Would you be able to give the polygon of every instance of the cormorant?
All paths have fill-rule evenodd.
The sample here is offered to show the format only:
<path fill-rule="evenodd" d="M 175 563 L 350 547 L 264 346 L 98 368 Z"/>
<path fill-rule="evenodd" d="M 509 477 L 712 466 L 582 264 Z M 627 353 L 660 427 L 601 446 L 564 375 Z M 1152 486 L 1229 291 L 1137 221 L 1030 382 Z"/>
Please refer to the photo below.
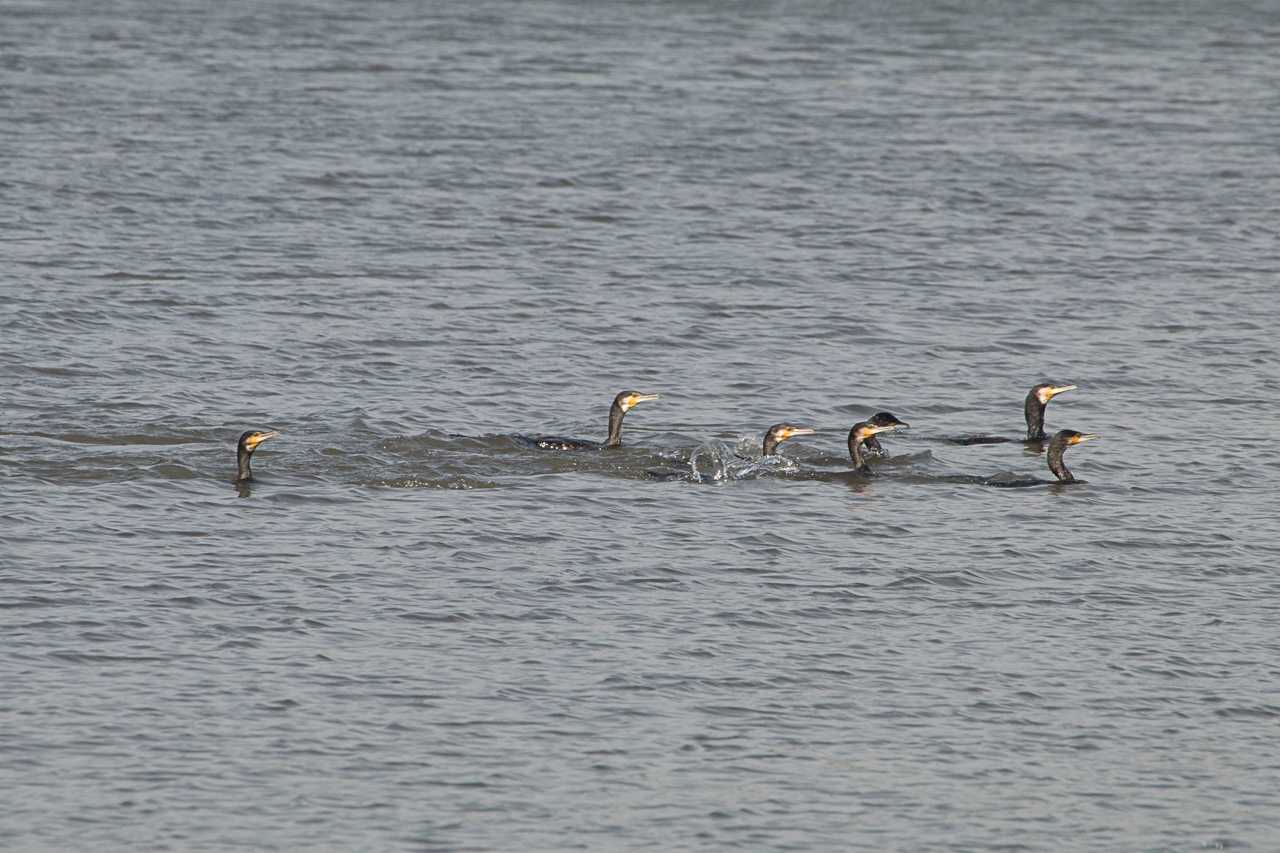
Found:
<path fill-rule="evenodd" d="M 279 436 L 279 431 L 259 431 L 251 430 L 243 433 L 239 438 L 237 446 L 237 454 L 238 472 L 236 478 L 236 483 L 252 480 L 252 473 L 250 467 L 250 459 L 252 454 L 263 441 Z"/>
<path fill-rule="evenodd" d="M 659 395 L 642 393 L 635 391 L 623 391 L 616 395 L 610 408 L 608 439 L 602 444 L 591 440 L 554 437 L 537 437 L 532 440 L 538 448 L 554 450 L 584 450 L 620 447 L 621 443 L 620 435 L 624 416 L 632 408 L 641 402 L 659 399 Z"/>
<path fill-rule="evenodd" d="M 869 473 L 869 468 L 863 456 L 862 449 L 864 444 L 870 446 L 868 440 L 873 440 L 876 434 L 910 426 L 901 421 L 889 412 L 881 412 L 866 421 L 854 424 L 850 431 L 848 438 L 848 447 L 854 470 L 863 473 Z M 877 440 L 875 447 L 880 448 Z"/>
<path fill-rule="evenodd" d="M 774 455 L 778 444 L 795 436 L 815 434 L 816 429 L 798 427 L 785 423 L 780 423 L 770 427 L 764 436 L 762 456 L 769 456 Z"/>
<path fill-rule="evenodd" d="M 1047 452 L 1048 466 L 1060 482 L 1075 482 L 1075 478 L 1067 467 L 1063 458 L 1064 451 L 1067 447 L 1101 437 L 1096 434 L 1083 434 L 1077 431 L 1064 429 L 1056 433 L 1050 441 Z"/>
<path fill-rule="evenodd" d="M 1055 386 L 1050 383 L 1042 383 L 1032 388 L 1025 399 L 1024 406 L 1024 413 L 1027 426 L 1026 441 L 1042 441 L 1047 437 L 1044 428 L 1044 417 L 1046 406 L 1051 399 L 1059 394 L 1076 389 L 1077 385 Z"/>

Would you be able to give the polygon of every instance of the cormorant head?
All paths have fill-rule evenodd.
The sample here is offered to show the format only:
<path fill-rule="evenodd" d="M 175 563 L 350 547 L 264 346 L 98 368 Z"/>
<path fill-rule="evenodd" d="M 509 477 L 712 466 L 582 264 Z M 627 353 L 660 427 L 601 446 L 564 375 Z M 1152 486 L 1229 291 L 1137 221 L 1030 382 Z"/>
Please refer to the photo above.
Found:
<path fill-rule="evenodd" d="M 647 394 L 631 390 L 620 392 L 614 399 L 613 406 L 625 413 L 639 403 L 659 399 L 659 394 Z"/>
<path fill-rule="evenodd" d="M 904 428 L 908 428 L 909 424 L 901 421 L 891 413 L 887 412 L 878 412 L 866 421 L 867 424 L 876 428 L 876 432 L 880 432 Z"/>
<path fill-rule="evenodd" d="M 276 431 L 259 431 L 251 430 L 243 433 L 238 440 L 238 451 L 242 451 L 246 453 L 252 453 L 261 442 L 281 435 Z"/>
<path fill-rule="evenodd" d="M 1044 415 L 1047 404 L 1054 396 L 1076 388 L 1076 385 L 1056 386 L 1050 383 L 1042 383 L 1032 388 L 1028 393 L 1024 403 L 1024 414 L 1027 427 L 1027 440 L 1031 441 L 1036 440 L 1042 441 L 1046 436 L 1044 429 Z"/>
<path fill-rule="evenodd" d="M 1096 434 L 1084 434 L 1077 431 L 1064 429 L 1056 432 L 1050 441 L 1047 453 L 1047 461 L 1050 469 L 1060 482 L 1074 482 L 1074 477 L 1067 467 L 1063 458 L 1063 453 L 1067 447 L 1101 437 Z"/>
<path fill-rule="evenodd" d="M 901 421 L 889 412 L 882 412 L 874 415 L 866 421 L 855 424 L 851 431 L 850 438 L 851 443 L 856 440 L 860 442 L 881 433 L 908 427 L 907 423 Z"/>
<path fill-rule="evenodd" d="M 815 434 L 816 430 L 812 428 L 797 427 L 792 425 L 783 423 L 772 426 L 768 431 L 768 435 L 773 436 L 778 443 L 799 435 L 808 435 Z"/>
<path fill-rule="evenodd" d="M 243 482 L 252 479 L 252 473 L 250 467 L 250 458 L 255 449 L 264 441 L 279 435 L 277 431 L 261 431 L 251 430 L 243 433 L 238 440 L 237 449 L 237 459 L 238 469 L 236 481 Z"/>
<path fill-rule="evenodd" d="M 1032 388 L 1030 394 L 1042 405 L 1046 404 L 1054 397 L 1064 392 L 1077 389 L 1077 385 L 1056 386 L 1050 383 L 1042 383 Z"/>
<path fill-rule="evenodd" d="M 1067 445 L 1075 445 L 1090 440 L 1096 439 L 1102 437 L 1098 434 L 1084 434 L 1077 431 L 1069 430 L 1060 430 L 1056 437 L 1063 437 Z"/>
<path fill-rule="evenodd" d="M 621 392 L 617 394 L 610 408 L 609 417 L 609 431 L 606 447 L 616 447 L 621 445 L 620 434 L 624 415 L 638 403 L 658 399 L 660 395 L 654 394 L 647 394 L 631 390 Z"/>
<path fill-rule="evenodd" d="M 816 434 L 816 430 L 812 428 L 797 427 L 786 423 L 772 425 L 765 434 L 763 449 L 763 455 L 767 456 L 772 455 L 778 444 L 795 436 Z"/>

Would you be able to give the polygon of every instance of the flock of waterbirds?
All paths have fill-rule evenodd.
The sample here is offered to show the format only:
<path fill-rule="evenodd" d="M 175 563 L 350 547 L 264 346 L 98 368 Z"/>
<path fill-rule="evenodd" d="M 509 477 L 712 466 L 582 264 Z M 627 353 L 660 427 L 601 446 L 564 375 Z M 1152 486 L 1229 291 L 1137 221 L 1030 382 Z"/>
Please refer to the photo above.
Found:
<path fill-rule="evenodd" d="M 1078 482 L 1064 463 L 1063 455 L 1066 448 L 1101 436 L 1067 429 L 1060 430 L 1049 438 L 1044 429 L 1045 410 L 1050 400 L 1062 393 L 1076 389 L 1077 385 L 1057 385 L 1042 382 L 1031 389 L 1025 398 L 1024 409 L 1027 430 L 1024 444 L 1042 448 L 1048 441 L 1046 456 L 1049 468 L 1060 483 Z M 639 403 L 658 399 L 658 395 L 624 390 L 616 395 L 610 407 L 608 433 L 605 442 L 550 436 L 531 437 L 517 436 L 520 441 L 538 449 L 566 452 L 604 451 L 621 446 L 621 431 L 625 414 Z M 910 425 L 888 412 L 880 412 L 852 426 L 848 434 L 847 445 L 853 473 L 871 475 L 867 455 L 885 453 L 878 439 L 878 434 L 906 428 Z M 262 442 L 280 435 L 277 431 L 250 430 L 243 433 L 238 440 L 236 483 L 245 483 L 252 479 L 251 456 Z M 784 423 L 772 425 L 765 433 L 762 450 L 763 457 L 775 456 L 779 444 L 794 437 L 815 434 L 817 429 Z M 984 444 L 1012 441 L 1017 439 L 980 436 L 950 439 L 957 444 Z"/>

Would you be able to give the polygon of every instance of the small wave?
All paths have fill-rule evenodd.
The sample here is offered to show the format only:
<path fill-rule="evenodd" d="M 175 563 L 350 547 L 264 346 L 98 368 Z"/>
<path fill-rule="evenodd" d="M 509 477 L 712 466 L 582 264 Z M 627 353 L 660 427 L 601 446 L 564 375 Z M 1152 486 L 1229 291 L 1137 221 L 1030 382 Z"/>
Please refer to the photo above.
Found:
<path fill-rule="evenodd" d="M 160 463 L 150 466 L 148 470 L 153 474 L 164 479 L 175 480 L 188 480 L 197 478 L 199 474 L 191 468 L 181 464 L 165 462 L 167 463 Z"/>
<path fill-rule="evenodd" d="M 129 434 L 123 435 L 97 435 L 82 433 L 53 434 L 49 433 L 31 432 L 27 436 L 44 438 L 70 444 L 113 446 L 142 445 L 171 445 L 203 443 L 204 439 L 190 436 Z"/>
<path fill-rule="evenodd" d="M 173 660 L 172 658 L 155 655 L 112 655 L 76 652 L 68 650 L 57 650 L 48 652 L 48 656 L 64 662 L 90 664 L 100 664 L 121 663 L 125 664 L 136 663 L 140 664 L 161 663 Z"/>
<path fill-rule="evenodd" d="M 965 446 L 998 444 L 1019 442 L 1019 439 L 1009 437 L 967 434 L 955 436 L 941 436 L 938 440 L 946 443 Z"/>
<path fill-rule="evenodd" d="M 978 479 L 979 484 L 989 486 L 1003 488 L 1018 488 L 1045 485 L 1049 485 L 1057 481 L 1050 481 L 1009 472 L 1001 472 L 991 476 Z"/>
<path fill-rule="evenodd" d="M 1269 719 L 1280 718 L 1280 706 L 1260 704 L 1248 706 L 1237 706 L 1215 709 L 1214 714 L 1219 717 L 1231 719 Z"/>
<path fill-rule="evenodd" d="M 885 588 L 892 588 L 926 586 L 939 586 L 953 588 L 965 588 L 984 585 L 986 581 L 979 573 L 971 571 L 949 571 L 932 574 L 923 574 L 917 573 L 904 576 L 885 584 Z"/>
<path fill-rule="evenodd" d="M 103 280 L 112 281 L 184 281 L 186 276 L 167 273 L 156 273 L 125 271 L 117 271 L 101 274 L 95 277 Z"/>
<path fill-rule="evenodd" d="M 65 377 L 69 378 L 94 376 L 95 372 L 90 369 L 79 369 L 61 366 L 28 365 L 27 369 L 36 374 L 58 377 Z"/>
<path fill-rule="evenodd" d="M 363 485 L 374 488 L 411 489 L 454 489 L 461 490 L 498 488 L 498 484 L 493 481 L 459 475 L 441 478 L 429 478 L 407 477 L 366 481 Z"/>
<path fill-rule="evenodd" d="M 884 452 L 877 458 L 873 457 L 870 463 L 874 466 L 909 466 L 933 461 L 932 451 L 925 450 L 919 452 L 894 455 Z"/>

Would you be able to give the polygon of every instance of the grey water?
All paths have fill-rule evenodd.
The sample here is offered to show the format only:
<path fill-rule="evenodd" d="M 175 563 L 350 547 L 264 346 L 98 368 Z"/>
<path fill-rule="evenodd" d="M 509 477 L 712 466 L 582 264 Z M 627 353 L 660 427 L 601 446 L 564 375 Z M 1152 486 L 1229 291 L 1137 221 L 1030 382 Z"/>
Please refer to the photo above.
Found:
<path fill-rule="evenodd" d="M 667 850 L 1136 851 L 1280 849 L 1280 541 L 1276 391 L 1280 272 L 1280 8 L 1275 3 L 575 2 L 29 2 L 0 8 L 0 849 L 17 850 Z M 1041 380 L 1080 386 L 1049 404 L 1047 425 L 1103 435 L 1066 453 L 1080 484 L 1053 485 L 1041 449 L 1016 442 L 960 446 L 955 437 L 1022 437 L 1022 397 Z M 605 437 L 609 400 L 625 388 L 662 395 L 628 413 L 618 451 L 540 452 L 519 436 Z M 847 474 L 848 427 L 882 409 L 906 421 L 868 477 Z M 235 487 L 235 438 L 247 428 L 282 431 L 255 454 L 253 483 Z M 761 435 L 780 420 L 819 429 L 760 460 Z"/>

